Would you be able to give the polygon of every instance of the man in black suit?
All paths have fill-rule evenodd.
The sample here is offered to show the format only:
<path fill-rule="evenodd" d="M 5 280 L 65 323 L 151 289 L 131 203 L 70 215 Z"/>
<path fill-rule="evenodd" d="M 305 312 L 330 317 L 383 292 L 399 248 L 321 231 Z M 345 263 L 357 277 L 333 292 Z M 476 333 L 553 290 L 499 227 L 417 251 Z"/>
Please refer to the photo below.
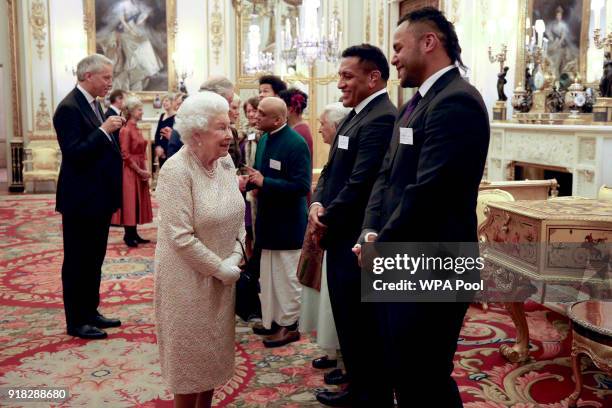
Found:
<path fill-rule="evenodd" d="M 121 321 L 104 317 L 98 312 L 101 269 L 106 251 L 111 215 L 121 206 L 122 188 L 122 161 L 119 146 L 111 135 L 124 124 L 124 118 L 114 115 L 103 121 L 104 114 L 96 98 L 105 96 L 112 86 L 112 61 L 102 55 L 94 54 L 82 59 L 77 66 L 78 85 L 59 103 L 53 118 L 53 122 L 62 154 L 62 160 L 57 189 L 56 208 L 62 215 L 64 254 L 62 270 L 63 297 L 68 334 L 87 339 L 98 339 L 107 337 L 104 328 L 119 326 Z"/>
<path fill-rule="evenodd" d="M 322 172 L 313 196 L 313 203 L 310 208 L 309 219 L 323 236 L 321 243 L 327 250 L 327 277 L 333 313 L 349 384 L 346 390 L 338 392 L 323 391 L 316 396 L 319 401 L 330 406 L 343 406 L 347 404 L 362 406 L 379 406 L 382 397 L 377 375 L 380 370 L 376 363 L 383 361 L 371 351 L 377 350 L 377 338 L 369 336 L 376 322 L 372 304 L 360 303 L 360 268 L 351 249 L 359 237 L 364 213 L 370 193 L 389 143 L 397 110 L 390 100 L 386 88 L 389 75 L 389 64 L 382 51 L 377 47 L 367 44 L 350 47 L 343 52 L 340 66 L 338 87 L 342 92 L 343 106 L 354 108 L 338 128 L 330 152 L 328 162 Z"/>
<path fill-rule="evenodd" d="M 393 39 L 394 55 L 391 63 L 396 66 L 402 87 L 418 87 L 417 94 L 400 110 L 391 141 L 367 207 L 360 241 L 399 242 L 477 242 L 475 210 L 479 183 L 482 177 L 489 140 L 489 121 L 486 108 L 479 92 L 461 77 L 456 65 L 464 68 L 460 55 L 461 49 L 453 26 L 439 10 L 427 7 L 401 17 Z M 458 337 L 468 303 L 380 303 L 384 323 L 385 353 L 390 375 L 389 382 L 395 390 L 400 407 L 461 407 L 462 403 L 457 386 L 451 376 Z M 360 244 L 355 247 L 356 254 L 360 253 Z"/>
<path fill-rule="evenodd" d="M 121 112 L 124 106 L 125 92 L 120 89 L 115 89 L 109 94 L 110 105 L 105 114 L 105 119 L 107 119 L 111 116 L 121 116 Z M 117 129 L 112 135 L 119 146 L 119 129 Z"/>

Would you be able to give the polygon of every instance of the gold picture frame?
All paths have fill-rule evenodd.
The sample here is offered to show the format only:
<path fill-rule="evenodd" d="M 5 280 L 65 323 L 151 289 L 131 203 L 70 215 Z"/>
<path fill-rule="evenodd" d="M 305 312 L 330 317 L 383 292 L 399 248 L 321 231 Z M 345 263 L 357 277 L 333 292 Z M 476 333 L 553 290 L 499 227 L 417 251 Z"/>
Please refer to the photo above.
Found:
<path fill-rule="evenodd" d="M 526 63 L 525 36 L 529 35 L 526 26 L 526 18 L 530 18 L 531 24 L 534 24 L 534 5 L 536 0 L 521 0 L 519 8 L 519 19 L 517 41 L 516 66 L 515 87 L 525 86 L 525 73 Z M 578 38 L 578 43 L 579 47 L 578 54 L 578 71 L 573 73 L 579 75 L 582 84 L 586 83 L 587 62 L 587 55 L 589 44 L 589 39 L 591 0 L 568 0 L 554 2 L 555 7 L 571 2 L 575 3 L 582 2 L 580 24 L 580 32 Z M 553 80 L 558 81 L 559 77 Z"/>
<path fill-rule="evenodd" d="M 135 89 L 121 85 L 116 86 L 125 90 L 138 96 L 141 100 L 149 102 L 153 100 L 158 95 L 177 90 L 177 79 L 175 66 L 173 58 L 175 47 L 175 40 L 177 27 L 176 12 L 176 0 L 165 0 L 165 4 L 166 24 L 165 23 L 166 52 L 165 59 L 155 53 L 151 40 L 147 39 L 151 45 L 143 48 L 150 49 L 149 53 L 154 53 L 158 65 L 165 64 L 165 70 L 167 74 L 167 86 L 163 86 L 164 80 L 159 77 L 156 79 L 156 83 L 163 82 L 159 89 L 151 89 L 150 83 L 148 77 L 141 80 L 137 77 Z M 112 0 L 83 0 L 84 8 L 84 19 L 87 42 L 88 53 L 91 54 L 99 51 L 97 42 L 96 11 L 96 2 L 107 2 L 115 5 L 120 3 Z M 121 35 L 121 30 L 118 28 L 111 33 L 117 38 Z M 116 59 L 109 55 L 114 61 L 121 61 L 121 54 L 117 53 Z M 115 75 L 114 81 L 122 74 L 128 75 L 128 71 L 120 71 L 119 75 Z M 122 85 L 133 80 L 122 77 L 121 81 Z M 143 0 L 139 0 L 136 5 L 140 4 L 150 8 L 149 4 L 144 4 Z M 144 87 L 140 86 L 140 82 L 148 85 L 143 89 L 137 89 Z M 117 40 L 118 49 L 122 44 Z M 155 68 L 147 68 L 151 71 Z"/>

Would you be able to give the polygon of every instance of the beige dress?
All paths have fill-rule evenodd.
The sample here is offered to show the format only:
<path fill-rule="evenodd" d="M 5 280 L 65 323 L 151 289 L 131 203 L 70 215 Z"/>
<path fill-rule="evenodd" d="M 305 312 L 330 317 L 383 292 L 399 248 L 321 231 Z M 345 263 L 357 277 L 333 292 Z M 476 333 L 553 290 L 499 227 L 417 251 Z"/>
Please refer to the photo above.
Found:
<path fill-rule="evenodd" d="M 231 378 L 234 369 L 235 307 L 235 285 L 225 286 L 211 275 L 217 271 L 222 260 L 241 250 L 236 238 L 244 239 L 244 202 L 237 183 L 234 166 L 229 155 L 217 161 L 216 168 L 213 175 L 208 174 L 199 161 L 187 147 L 183 147 L 165 163 L 159 174 L 156 195 L 159 206 L 159 224 L 155 260 L 155 311 L 162 375 L 173 393 L 180 394 L 202 392 L 223 384 Z"/>

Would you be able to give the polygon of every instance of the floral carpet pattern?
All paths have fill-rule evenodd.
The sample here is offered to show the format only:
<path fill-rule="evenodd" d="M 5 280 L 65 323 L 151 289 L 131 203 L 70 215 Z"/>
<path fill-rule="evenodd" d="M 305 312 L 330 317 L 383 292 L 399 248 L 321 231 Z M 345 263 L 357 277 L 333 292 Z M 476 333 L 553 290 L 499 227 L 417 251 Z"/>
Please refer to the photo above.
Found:
<path fill-rule="evenodd" d="M 119 329 L 109 329 L 108 340 L 88 342 L 65 335 L 60 276 L 62 257 L 61 218 L 54 210 L 54 197 L 50 195 L 0 196 L 0 387 L 68 387 L 70 396 L 63 403 L 27 403 L 20 405 L 1 399 L 0 406 L 53 407 L 172 407 L 172 396 L 165 387 L 160 374 L 152 307 L 154 243 L 128 248 L 122 243 L 123 229 L 112 227 L 101 287 L 102 310 L 106 315 L 119 317 L 124 325 Z M 569 353 L 571 341 L 567 318 L 540 305 L 527 304 L 527 313 L 531 336 L 531 361 L 521 365 L 506 362 L 497 351 L 501 344 L 513 341 L 515 330 L 509 315 L 500 307 L 493 304 L 485 314 L 479 307 L 471 307 L 468 311 L 455 358 L 455 376 L 466 408 L 567 408 L 567 397 L 574 389 Z M 310 361 L 322 353 L 309 335 L 284 348 L 265 349 L 259 340 L 243 323 L 237 323 L 235 376 L 225 385 L 215 391 L 214 404 L 219 407 L 266 407 L 291 408 L 320 406 L 314 398 L 314 390 L 324 388 L 321 371 L 311 368 Z M 612 380 L 583 358 L 584 390 L 578 407 L 612 408 Z M 156 229 L 154 223 L 138 228 L 141 236 L 155 240 Z"/>

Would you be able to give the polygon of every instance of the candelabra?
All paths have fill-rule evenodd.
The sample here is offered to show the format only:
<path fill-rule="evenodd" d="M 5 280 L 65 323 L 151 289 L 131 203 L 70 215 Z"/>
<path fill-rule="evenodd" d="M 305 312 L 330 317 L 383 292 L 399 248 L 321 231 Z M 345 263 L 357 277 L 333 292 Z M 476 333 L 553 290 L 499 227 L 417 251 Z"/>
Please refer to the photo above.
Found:
<path fill-rule="evenodd" d="M 593 38 L 595 47 L 598 49 L 604 49 L 605 58 L 603 68 L 603 74 L 599 85 L 599 89 L 601 96 L 596 98 L 596 101 L 593 107 L 593 118 L 594 122 L 598 122 L 606 124 L 612 122 L 612 32 L 602 36 L 602 30 L 599 28 L 595 28 Z"/>
<path fill-rule="evenodd" d="M 507 81 L 505 78 L 509 68 L 503 66 L 507 58 L 507 45 L 502 43 L 500 52 L 494 55 L 491 46 L 488 47 L 488 56 L 491 63 L 500 63 L 500 71 L 497 76 L 498 77 L 497 84 L 498 99 L 493 108 L 493 120 L 506 120 L 507 114 L 506 102 L 507 98 L 504 92 L 504 86 Z"/>
<path fill-rule="evenodd" d="M 501 47 L 501 51 L 498 53 L 494 55 L 492 51 L 492 47 L 490 45 L 488 48 L 488 53 L 489 59 L 491 63 L 499 62 L 500 66 L 500 72 L 504 72 L 504 64 L 507 58 L 507 45 L 502 43 Z"/>
<path fill-rule="evenodd" d="M 608 33 L 604 36 L 602 36 L 602 30 L 599 28 L 595 28 L 593 37 L 594 43 L 597 49 L 605 48 L 604 51 L 606 53 L 612 53 L 612 32 Z"/>

